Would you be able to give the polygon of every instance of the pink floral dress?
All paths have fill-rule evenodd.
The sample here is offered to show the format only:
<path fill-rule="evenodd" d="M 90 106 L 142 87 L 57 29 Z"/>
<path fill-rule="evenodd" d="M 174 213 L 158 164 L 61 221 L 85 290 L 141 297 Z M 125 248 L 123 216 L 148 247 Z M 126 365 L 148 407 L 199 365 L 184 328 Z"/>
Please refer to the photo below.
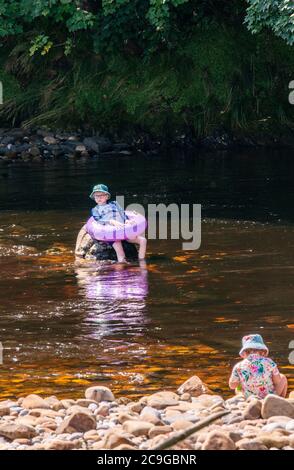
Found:
<path fill-rule="evenodd" d="M 275 392 L 272 376 L 280 373 L 275 362 L 271 359 L 267 357 L 261 356 L 258 354 L 250 354 L 249 356 L 235 365 L 232 372 L 231 379 L 239 383 L 242 392 L 246 398 L 253 395 L 261 399 L 265 398 L 269 394 L 274 394 Z"/>

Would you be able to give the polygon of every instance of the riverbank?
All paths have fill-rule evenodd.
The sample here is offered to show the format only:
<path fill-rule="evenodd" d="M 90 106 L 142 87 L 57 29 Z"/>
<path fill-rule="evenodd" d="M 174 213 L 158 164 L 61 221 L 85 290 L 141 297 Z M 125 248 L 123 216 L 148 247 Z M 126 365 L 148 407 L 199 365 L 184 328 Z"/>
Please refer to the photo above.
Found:
<path fill-rule="evenodd" d="M 190 151 L 197 149 L 210 151 L 223 150 L 230 150 L 242 148 L 276 148 L 285 147 L 294 148 L 294 139 L 289 134 L 284 136 L 239 136 L 220 131 L 201 139 L 193 139 L 185 135 L 176 135 L 168 141 L 153 138 L 149 134 L 138 135 L 125 141 L 114 139 L 99 135 L 88 135 L 79 131 L 67 132 L 46 130 L 42 128 L 34 131 L 20 128 L 0 129 L 0 163 L 9 165 L 16 161 L 33 162 L 39 162 L 51 160 L 64 159 L 96 158 L 103 155 L 131 155 L 135 153 L 150 155 L 174 148 Z"/>
<path fill-rule="evenodd" d="M 101 386 L 92 386 L 85 391 L 85 396 L 75 400 L 68 399 L 60 400 L 53 396 L 44 399 L 35 394 L 14 400 L 0 401 L 0 450 L 97 450 L 110 449 L 119 450 L 154 449 L 166 446 L 173 449 L 206 450 L 294 450 L 294 398 L 293 391 L 287 399 L 271 395 L 262 400 L 251 397 L 245 401 L 242 396 L 235 396 L 226 400 L 212 392 L 197 376 L 193 376 L 178 388 L 177 392 L 162 391 L 134 400 L 123 397 L 119 398 L 114 396 L 109 388 Z M 181 433 L 197 425 L 201 426 L 201 421 L 220 416 L 210 424 L 200 429 L 184 439 Z M 175 445 L 167 445 L 167 439 L 181 438 Z"/>

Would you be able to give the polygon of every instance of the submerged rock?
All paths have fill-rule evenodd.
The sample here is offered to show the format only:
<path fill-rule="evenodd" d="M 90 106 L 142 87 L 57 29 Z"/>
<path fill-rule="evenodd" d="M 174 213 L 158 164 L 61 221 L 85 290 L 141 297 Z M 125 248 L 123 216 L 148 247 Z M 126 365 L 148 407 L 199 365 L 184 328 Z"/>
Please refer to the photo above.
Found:
<path fill-rule="evenodd" d="M 111 260 L 116 261 L 117 259 L 116 253 L 114 249 L 111 244 L 106 242 L 94 240 L 91 237 L 87 232 L 84 225 L 78 235 L 76 243 L 75 254 L 77 259 L 100 260 Z M 134 260 L 138 258 L 138 252 L 134 244 L 128 243 L 127 241 L 123 241 L 122 244 L 125 252 L 126 258 Z"/>

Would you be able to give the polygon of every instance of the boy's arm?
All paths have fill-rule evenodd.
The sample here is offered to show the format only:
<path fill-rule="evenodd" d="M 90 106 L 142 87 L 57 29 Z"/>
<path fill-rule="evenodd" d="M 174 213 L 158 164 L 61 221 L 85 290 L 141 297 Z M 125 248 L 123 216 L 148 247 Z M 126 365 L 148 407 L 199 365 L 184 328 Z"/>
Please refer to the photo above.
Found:
<path fill-rule="evenodd" d="M 281 375 L 277 366 L 275 364 L 275 366 L 272 371 L 272 377 L 273 383 L 275 387 L 279 385 L 281 380 Z"/>
<path fill-rule="evenodd" d="M 236 365 L 235 365 L 232 371 L 229 381 L 229 386 L 231 389 L 235 389 L 236 387 L 240 385 L 240 380 L 239 375 L 237 371 Z"/>
<path fill-rule="evenodd" d="M 101 215 L 94 209 L 96 208 L 92 208 L 91 210 L 91 214 L 92 216 L 95 220 L 97 222 L 100 224 L 104 225 L 107 224 L 99 219 L 101 219 Z"/>
<path fill-rule="evenodd" d="M 122 208 L 118 203 L 117 201 L 113 201 L 114 204 L 116 205 L 117 209 L 124 221 L 124 222 L 129 219 L 129 218 L 125 212 Z"/>
<path fill-rule="evenodd" d="M 118 227 L 123 227 L 124 225 L 124 224 L 114 219 L 111 219 L 107 222 L 111 225 Z"/>

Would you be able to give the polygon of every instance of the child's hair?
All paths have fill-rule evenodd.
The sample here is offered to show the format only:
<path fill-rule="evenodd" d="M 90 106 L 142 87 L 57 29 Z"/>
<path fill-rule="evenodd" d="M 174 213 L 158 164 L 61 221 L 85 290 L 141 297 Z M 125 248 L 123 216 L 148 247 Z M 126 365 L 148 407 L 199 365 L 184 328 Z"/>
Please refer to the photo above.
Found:
<path fill-rule="evenodd" d="M 258 354 L 262 356 L 266 356 L 266 352 L 265 350 L 257 349 L 245 349 L 244 352 L 246 355 L 247 356 L 251 354 Z"/>

